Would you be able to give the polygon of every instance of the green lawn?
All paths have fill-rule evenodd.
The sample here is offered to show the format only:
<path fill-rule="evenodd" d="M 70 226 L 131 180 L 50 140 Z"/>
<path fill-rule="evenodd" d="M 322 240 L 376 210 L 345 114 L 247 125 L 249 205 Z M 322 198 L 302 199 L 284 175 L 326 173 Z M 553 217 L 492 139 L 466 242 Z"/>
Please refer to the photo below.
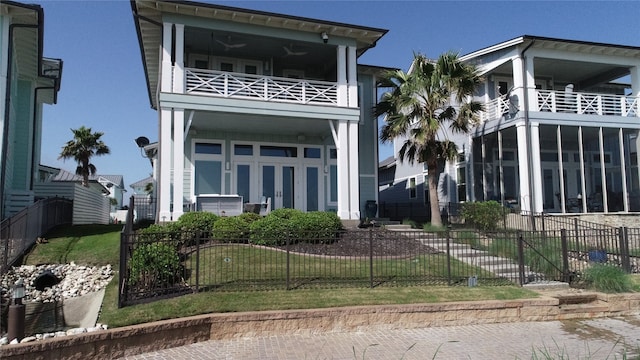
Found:
<path fill-rule="evenodd" d="M 282 290 L 261 291 L 206 292 L 117 309 L 118 290 L 117 273 L 107 288 L 99 321 L 113 327 L 117 327 L 153 321 L 216 312 L 234 312 L 272 310 L 320 308 L 342 306 L 421 303 L 481 300 L 529 298 L 539 296 L 534 292 L 515 286 L 488 287 L 488 286 L 469 287 L 427 286 L 360 288 Z M 48 243 L 37 245 L 25 258 L 26 264 L 57 263 L 67 263 L 73 261 L 78 264 L 95 265 L 111 264 L 114 270 L 118 271 L 119 257 L 119 246 L 121 225 L 92 225 L 90 226 L 68 226 L 59 228 L 47 235 Z M 407 271 L 416 266 L 428 268 L 430 263 L 435 266 L 435 261 L 422 264 L 420 258 L 418 262 L 407 262 Z M 228 266 L 227 256 L 219 258 L 213 266 Z M 252 259 L 256 261 L 267 253 L 263 253 Z"/>

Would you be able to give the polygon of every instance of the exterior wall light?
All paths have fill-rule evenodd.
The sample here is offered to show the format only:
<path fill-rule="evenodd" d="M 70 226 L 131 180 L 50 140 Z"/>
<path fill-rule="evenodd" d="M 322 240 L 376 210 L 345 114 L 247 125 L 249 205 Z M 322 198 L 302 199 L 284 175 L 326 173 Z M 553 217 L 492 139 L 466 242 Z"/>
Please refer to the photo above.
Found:
<path fill-rule="evenodd" d="M 327 33 L 328 32 L 322 32 L 321 35 L 323 41 L 326 45 L 328 43 L 329 37 Z"/>

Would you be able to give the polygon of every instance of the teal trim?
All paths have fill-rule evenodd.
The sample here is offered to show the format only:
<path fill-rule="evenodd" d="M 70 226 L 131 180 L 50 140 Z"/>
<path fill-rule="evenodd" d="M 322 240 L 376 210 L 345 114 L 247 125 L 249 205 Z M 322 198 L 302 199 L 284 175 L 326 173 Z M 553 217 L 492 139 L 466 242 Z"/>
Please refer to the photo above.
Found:
<path fill-rule="evenodd" d="M 23 80 L 17 80 L 17 94 L 14 98 L 15 106 L 15 116 L 13 125 L 14 129 L 9 146 L 13 148 L 9 152 L 13 158 L 13 182 L 10 187 L 16 190 L 28 190 L 30 165 L 31 141 L 31 135 L 32 111 L 31 100 L 33 91 L 31 82 Z"/>

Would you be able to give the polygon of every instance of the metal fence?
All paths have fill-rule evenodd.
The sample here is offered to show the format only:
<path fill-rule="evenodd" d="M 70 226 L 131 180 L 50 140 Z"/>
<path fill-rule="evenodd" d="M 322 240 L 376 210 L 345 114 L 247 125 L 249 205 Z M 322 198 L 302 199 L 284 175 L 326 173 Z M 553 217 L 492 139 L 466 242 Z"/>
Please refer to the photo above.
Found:
<path fill-rule="evenodd" d="M 120 306 L 188 293 L 204 291 L 249 291 L 254 290 L 425 285 L 509 285 L 545 281 L 560 281 L 579 284 L 586 269 L 596 263 L 604 263 L 622 268 L 627 272 L 640 272 L 640 229 L 625 228 L 531 231 L 504 231 L 485 233 L 469 230 L 452 230 L 435 233 L 419 231 L 394 231 L 380 228 L 339 232 L 335 237 L 321 238 L 300 234 L 282 238 L 265 238 L 255 233 L 221 232 L 203 236 L 173 232 L 148 234 L 122 233 L 120 284 Z"/>
<path fill-rule="evenodd" d="M 29 207 L 22 210 L 10 218 L 3 220 L 0 225 L 0 245 L 2 249 L 0 256 L 0 273 L 4 274 L 29 248 L 35 244 L 38 238 L 54 227 L 63 224 L 68 224 L 72 223 L 73 204 L 72 200 L 55 197 L 41 200 Z"/>

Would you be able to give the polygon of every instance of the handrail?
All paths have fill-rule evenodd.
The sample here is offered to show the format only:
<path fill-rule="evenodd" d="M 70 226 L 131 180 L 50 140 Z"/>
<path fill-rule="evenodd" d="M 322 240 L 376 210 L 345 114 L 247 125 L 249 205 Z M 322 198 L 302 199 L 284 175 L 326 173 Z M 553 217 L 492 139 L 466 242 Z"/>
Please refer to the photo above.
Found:
<path fill-rule="evenodd" d="M 229 98 L 247 98 L 273 102 L 283 102 L 305 104 L 314 104 L 338 106 L 338 100 L 337 83 L 323 81 L 277 77 L 191 68 L 185 68 L 185 93 L 190 94 L 195 94 Z"/>

